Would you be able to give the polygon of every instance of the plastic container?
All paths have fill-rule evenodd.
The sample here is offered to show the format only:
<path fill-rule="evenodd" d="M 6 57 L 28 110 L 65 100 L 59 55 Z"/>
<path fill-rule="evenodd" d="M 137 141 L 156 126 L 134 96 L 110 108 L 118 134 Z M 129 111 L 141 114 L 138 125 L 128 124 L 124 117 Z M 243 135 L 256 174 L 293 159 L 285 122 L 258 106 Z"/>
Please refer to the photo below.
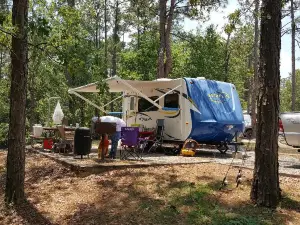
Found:
<path fill-rule="evenodd" d="M 38 124 L 35 124 L 33 127 L 33 136 L 36 137 L 40 137 L 42 135 L 43 129 L 42 125 Z"/>
<path fill-rule="evenodd" d="M 181 151 L 181 155 L 184 156 L 195 156 L 195 151 L 191 149 L 182 149 Z"/>
<path fill-rule="evenodd" d="M 53 140 L 51 139 L 44 139 L 43 142 L 43 147 L 44 149 L 48 149 L 51 150 L 53 146 Z"/>

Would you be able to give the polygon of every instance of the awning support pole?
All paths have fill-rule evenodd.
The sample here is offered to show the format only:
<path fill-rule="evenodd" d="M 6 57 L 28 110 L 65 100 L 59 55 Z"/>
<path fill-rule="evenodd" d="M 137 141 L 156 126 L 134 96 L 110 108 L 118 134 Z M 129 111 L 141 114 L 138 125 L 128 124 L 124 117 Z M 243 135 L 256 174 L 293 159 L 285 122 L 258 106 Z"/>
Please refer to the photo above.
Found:
<path fill-rule="evenodd" d="M 120 77 L 115 77 L 116 80 L 121 82 L 122 83 L 126 86 L 128 87 L 138 94 L 144 98 L 148 101 L 155 106 L 160 109 L 162 109 L 162 106 L 161 106 L 152 100 L 147 96 L 132 86 L 125 81 L 119 78 Z"/>
<path fill-rule="evenodd" d="M 178 85 L 178 86 L 172 89 L 161 96 L 154 101 L 155 102 L 159 101 L 159 100 L 167 95 L 177 89 L 183 85 Z"/>
<path fill-rule="evenodd" d="M 114 99 L 108 103 L 103 106 L 104 107 L 117 100 L 123 97 L 123 95 L 120 96 Z"/>
<path fill-rule="evenodd" d="M 75 91 L 72 91 L 68 93 L 73 94 L 77 96 L 85 101 L 96 108 L 105 113 L 107 113 L 104 109 L 104 108 L 98 106 L 86 98 L 79 94 Z"/>

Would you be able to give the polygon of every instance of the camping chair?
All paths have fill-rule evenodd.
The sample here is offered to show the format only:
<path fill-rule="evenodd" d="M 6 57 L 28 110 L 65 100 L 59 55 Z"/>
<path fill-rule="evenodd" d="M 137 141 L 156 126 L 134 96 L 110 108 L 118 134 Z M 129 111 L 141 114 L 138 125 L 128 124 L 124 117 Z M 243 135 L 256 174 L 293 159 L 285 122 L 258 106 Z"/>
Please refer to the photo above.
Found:
<path fill-rule="evenodd" d="M 122 127 L 121 130 L 121 144 L 120 159 L 123 160 L 129 159 L 130 156 L 134 159 L 138 160 L 142 160 L 142 155 L 144 147 L 144 143 L 145 139 L 139 138 L 139 128 L 137 127 Z"/>
<path fill-rule="evenodd" d="M 164 135 L 164 119 L 158 119 L 156 123 L 157 123 L 156 130 L 155 129 L 154 139 L 148 141 L 149 143 L 153 143 L 151 147 L 149 148 L 148 153 L 150 153 L 152 151 L 156 151 L 158 147 L 159 148 L 162 148 L 163 141 Z"/>
<path fill-rule="evenodd" d="M 57 127 L 60 138 L 59 142 L 54 145 L 54 149 L 58 149 L 58 152 L 59 154 L 62 149 L 65 154 L 67 149 L 68 149 L 72 152 L 73 151 L 74 135 L 72 133 L 68 133 L 65 131 L 65 127 L 62 125 L 58 125 Z"/>

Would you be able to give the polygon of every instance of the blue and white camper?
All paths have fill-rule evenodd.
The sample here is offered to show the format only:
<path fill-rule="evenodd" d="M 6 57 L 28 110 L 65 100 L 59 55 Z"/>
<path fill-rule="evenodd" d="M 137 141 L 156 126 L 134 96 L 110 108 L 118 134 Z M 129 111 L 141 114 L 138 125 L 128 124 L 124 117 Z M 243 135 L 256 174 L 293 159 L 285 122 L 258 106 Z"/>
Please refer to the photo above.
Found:
<path fill-rule="evenodd" d="M 157 119 L 164 119 L 165 123 L 164 136 L 164 140 L 170 142 L 183 142 L 190 138 L 200 143 L 217 145 L 221 143 L 229 143 L 238 134 L 243 133 L 243 114 L 241 105 L 236 88 L 233 84 L 219 81 L 207 80 L 201 77 L 197 78 L 161 79 L 150 81 L 124 80 L 116 76 L 108 79 L 107 82 L 110 92 L 122 92 L 123 102 L 122 108 L 124 121 L 129 125 L 134 124 L 141 124 L 146 128 L 151 129 L 155 128 Z M 85 86 L 69 90 L 68 92 L 81 96 L 78 92 L 97 92 L 97 84 L 91 84 Z"/>
<path fill-rule="evenodd" d="M 230 142 L 236 134 L 243 132 L 243 116 L 241 104 L 235 86 L 232 84 L 223 82 L 208 80 L 201 78 L 160 79 L 152 81 L 143 81 L 129 80 L 125 81 L 117 78 L 112 78 L 107 81 L 111 92 L 115 92 L 122 91 L 124 96 L 123 109 L 123 119 L 129 124 L 142 124 L 147 128 L 155 128 L 157 119 L 165 119 L 164 140 L 171 141 L 184 141 L 188 138 L 193 139 L 200 143 L 215 144 L 223 142 Z"/>

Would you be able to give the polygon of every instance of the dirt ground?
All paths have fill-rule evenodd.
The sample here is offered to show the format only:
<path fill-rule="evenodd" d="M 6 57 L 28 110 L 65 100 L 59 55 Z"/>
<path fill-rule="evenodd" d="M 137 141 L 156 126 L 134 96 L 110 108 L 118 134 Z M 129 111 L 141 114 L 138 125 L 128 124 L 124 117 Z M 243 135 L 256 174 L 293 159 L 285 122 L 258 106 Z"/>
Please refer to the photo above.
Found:
<path fill-rule="evenodd" d="M 38 154 L 26 153 L 26 191 L 27 201 L 21 206 L 15 209 L 9 209 L 5 208 L 3 200 L 5 181 L 5 166 L 6 152 L 0 152 L 0 224 L 97 224 L 209 224 L 300 224 L 300 179 L 296 178 L 280 177 L 284 197 L 280 207 L 275 211 L 256 207 L 249 201 L 249 197 L 252 174 L 252 170 L 243 170 L 243 183 L 236 189 L 234 181 L 237 174 L 237 168 L 230 169 L 228 178 L 229 186 L 223 191 L 219 191 L 220 184 L 229 166 L 210 163 L 196 165 L 155 167 L 109 171 L 97 175 L 93 174 L 81 176 L 77 175 L 53 161 Z"/>

